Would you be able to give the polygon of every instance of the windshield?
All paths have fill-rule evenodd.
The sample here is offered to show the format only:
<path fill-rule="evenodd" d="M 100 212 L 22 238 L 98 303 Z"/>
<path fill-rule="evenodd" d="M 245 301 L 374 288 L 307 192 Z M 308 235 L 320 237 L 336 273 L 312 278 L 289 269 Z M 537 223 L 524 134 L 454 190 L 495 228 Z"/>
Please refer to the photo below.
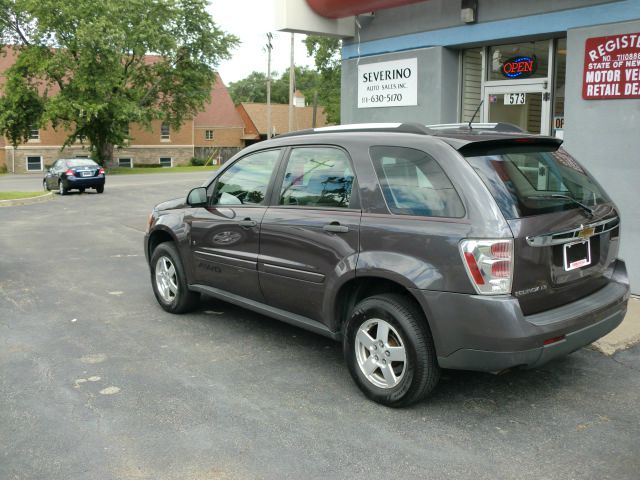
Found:
<path fill-rule="evenodd" d="M 564 150 L 551 147 L 507 147 L 498 151 L 492 150 L 490 154 L 466 157 L 495 198 L 498 205 L 507 219 L 524 217 L 558 211 L 580 208 L 579 203 L 589 207 L 610 201 L 600 186 L 580 165 L 575 159 Z"/>

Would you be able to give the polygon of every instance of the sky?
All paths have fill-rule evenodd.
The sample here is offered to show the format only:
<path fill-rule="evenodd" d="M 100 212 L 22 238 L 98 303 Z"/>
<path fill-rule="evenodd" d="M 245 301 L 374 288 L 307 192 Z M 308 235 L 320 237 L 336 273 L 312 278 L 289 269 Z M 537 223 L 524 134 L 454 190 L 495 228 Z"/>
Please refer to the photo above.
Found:
<path fill-rule="evenodd" d="M 208 9 L 215 23 L 226 32 L 235 34 L 241 40 L 241 45 L 232 51 L 233 59 L 221 62 L 217 69 L 223 81 L 226 85 L 244 78 L 254 71 L 267 72 L 267 55 L 265 47 L 267 41 L 266 32 L 273 32 L 272 70 L 281 74 L 289 67 L 290 55 L 291 33 L 274 31 L 274 18 L 272 2 L 277 0 L 211 0 Z M 304 35 L 296 33 L 294 47 L 294 57 L 296 66 L 313 66 L 313 59 L 307 57 L 306 49 L 303 43 Z"/>

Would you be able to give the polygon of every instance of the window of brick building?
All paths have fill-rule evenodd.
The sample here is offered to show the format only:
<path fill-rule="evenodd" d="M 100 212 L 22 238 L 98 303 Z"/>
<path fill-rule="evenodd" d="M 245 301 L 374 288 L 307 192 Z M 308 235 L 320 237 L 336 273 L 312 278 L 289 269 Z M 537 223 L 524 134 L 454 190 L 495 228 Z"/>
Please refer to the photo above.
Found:
<path fill-rule="evenodd" d="M 205 133 L 205 139 L 208 140 L 213 140 L 214 138 L 214 131 L 212 130 L 206 130 Z"/>
<path fill-rule="evenodd" d="M 159 162 L 162 167 L 172 167 L 172 158 L 170 157 L 160 157 Z"/>
<path fill-rule="evenodd" d="M 162 123 L 161 128 L 161 140 L 169 140 L 170 138 L 170 127 L 168 123 Z"/>
<path fill-rule="evenodd" d="M 29 140 L 40 140 L 39 130 L 37 126 L 36 125 L 32 125 L 30 128 L 29 135 Z"/>
<path fill-rule="evenodd" d="M 131 168 L 133 167 L 133 163 L 131 158 L 119 158 L 118 161 L 118 166 L 120 167 Z"/>
<path fill-rule="evenodd" d="M 40 156 L 27 156 L 26 159 L 26 170 L 29 171 L 41 171 L 43 170 L 42 161 L 42 157 Z"/>

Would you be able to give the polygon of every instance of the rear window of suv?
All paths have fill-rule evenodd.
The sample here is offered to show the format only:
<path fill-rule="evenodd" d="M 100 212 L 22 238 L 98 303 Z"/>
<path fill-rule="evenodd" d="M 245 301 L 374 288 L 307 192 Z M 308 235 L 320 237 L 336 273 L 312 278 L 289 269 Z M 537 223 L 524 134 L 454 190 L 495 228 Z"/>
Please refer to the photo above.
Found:
<path fill-rule="evenodd" d="M 529 147 L 517 146 L 493 149 L 485 154 L 474 149 L 473 155 L 465 158 L 474 169 L 491 192 L 506 219 L 512 219 L 565 210 L 580 208 L 576 201 L 590 207 L 610 201 L 601 187 L 575 159 L 564 150 L 553 146 L 538 145 Z"/>
<path fill-rule="evenodd" d="M 375 146 L 370 148 L 370 154 L 385 200 L 390 211 L 395 214 L 438 217 L 446 217 L 459 218 L 464 216 L 465 212 L 463 205 L 451 182 L 437 162 L 433 158 L 423 151 L 406 147 L 386 146 Z"/>

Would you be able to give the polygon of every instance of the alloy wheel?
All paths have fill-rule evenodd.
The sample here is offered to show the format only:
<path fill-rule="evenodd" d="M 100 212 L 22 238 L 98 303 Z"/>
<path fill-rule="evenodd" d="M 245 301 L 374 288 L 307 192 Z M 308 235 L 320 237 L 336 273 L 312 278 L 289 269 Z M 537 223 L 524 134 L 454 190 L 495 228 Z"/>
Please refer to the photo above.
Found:
<path fill-rule="evenodd" d="M 166 256 L 162 256 L 157 260 L 155 268 L 155 280 L 157 289 L 160 295 L 165 302 L 170 303 L 175 299 L 178 293 L 178 283 L 176 270 L 175 266 L 170 258 Z"/>
<path fill-rule="evenodd" d="M 360 369 L 368 381 L 380 388 L 387 389 L 392 388 L 399 384 L 406 372 L 407 364 L 405 345 L 397 330 L 385 320 L 374 318 L 366 321 L 359 327 L 355 339 L 356 359 Z"/>

